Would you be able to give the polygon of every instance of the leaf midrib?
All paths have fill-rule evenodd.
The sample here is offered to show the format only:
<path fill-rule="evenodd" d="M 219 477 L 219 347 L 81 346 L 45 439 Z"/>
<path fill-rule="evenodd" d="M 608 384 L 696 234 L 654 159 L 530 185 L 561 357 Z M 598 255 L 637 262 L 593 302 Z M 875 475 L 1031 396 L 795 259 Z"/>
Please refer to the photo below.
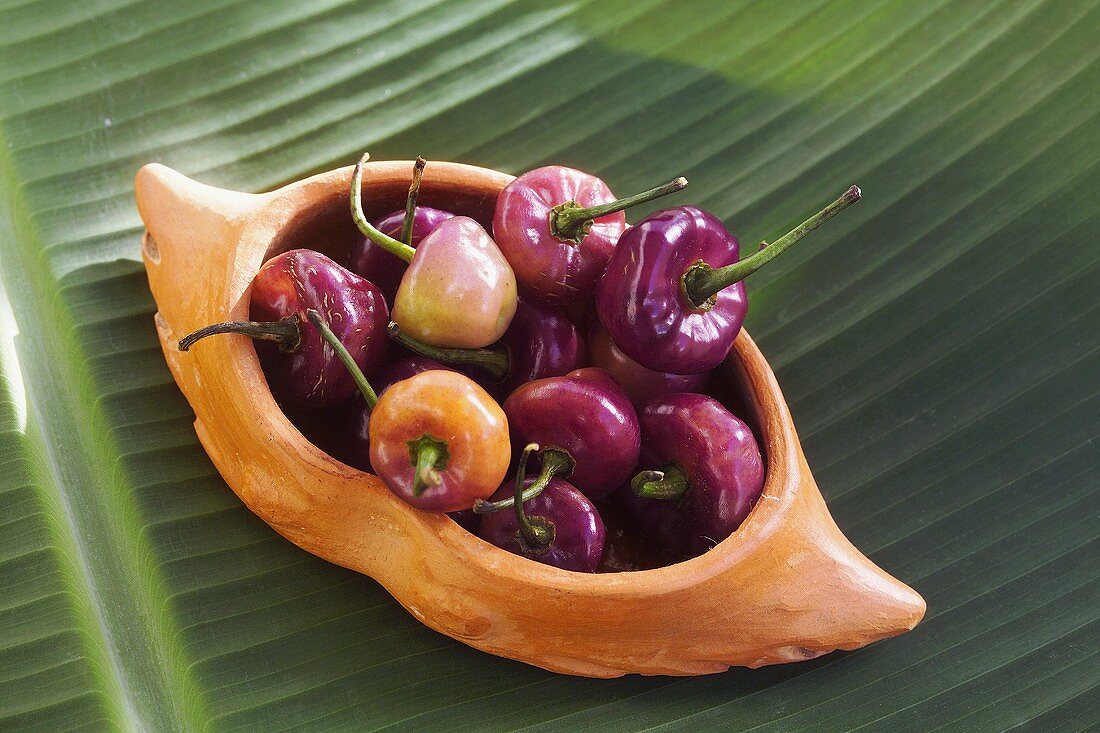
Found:
<path fill-rule="evenodd" d="M 106 423 L 98 405 L 78 388 L 90 382 L 83 346 L 73 336 L 76 325 L 44 260 L 33 255 L 44 248 L 8 158 L 4 124 L 0 119 L 0 233 L 0 276 L 11 300 L 19 335 L 15 340 L 18 370 L 36 375 L 26 386 L 27 420 L 26 438 L 32 455 L 40 503 L 48 517 L 77 603 L 83 609 L 85 650 L 98 669 L 110 671 L 97 677 L 102 694 L 127 730 L 175 732 L 198 729 L 202 704 L 198 690 L 178 663 L 175 620 L 154 591 L 164 583 L 158 568 L 148 561 L 153 552 L 144 534 L 127 519 L 137 514 L 132 490 L 119 490 L 120 475 L 111 468 L 111 457 L 122 453 L 111 430 L 86 430 L 82 428 Z"/>

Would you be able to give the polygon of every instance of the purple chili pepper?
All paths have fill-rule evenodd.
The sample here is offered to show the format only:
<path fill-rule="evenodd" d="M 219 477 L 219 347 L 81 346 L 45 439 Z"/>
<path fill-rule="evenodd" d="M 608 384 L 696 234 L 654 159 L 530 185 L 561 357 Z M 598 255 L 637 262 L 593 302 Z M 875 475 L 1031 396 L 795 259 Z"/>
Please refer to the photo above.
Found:
<path fill-rule="evenodd" d="M 505 395 L 526 382 L 566 374 L 582 365 L 586 356 L 585 345 L 573 323 L 558 309 L 528 297 L 520 297 L 515 315 L 505 333 L 496 345 L 479 349 L 467 349 L 435 347 L 413 339 L 391 323 L 388 333 L 397 343 L 414 352 L 454 367 L 469 369 L 476 380 L 483 383 L 490 392 Z"/>
<path fill-rule="evenodd" d="M 697 394 L 681 393 L 653 399 L 639 413 L 643 442 L 640 465 L 648 469 L 638 473 L 620 495 L 636 527 L 658 551 L 677 558 L 701 554 L 726 538 L 740 526 L 761 495 L 765 476 L 763 461 L 755 438 L 749 427 L 713 398 Z"/>
<path fill-rule="evenodd" d="M 743 279 L 793 245 L 798 240 L 860 198 L 860 190 L 854 185 L 840 198 L 778 240 L 740 261 L 738 243 L 717 217 L 694 206 L 680 206 L 653 213 L 623 234 L 597 287 L 597 308 L 600 319 L 622 351 L 641 365 L 655 371 L 682 374 L 709 372 L 726 358 L 748 311 Z"/>
<path fill-rule="evenodd" d="M 617 200 L 603 181 L 592 175 L 564 166 L 545 166 L 522 174 L 506 186 L 498 197 L 493 224 L 494 238 L 516 273 L 517 280 L 539 299 L 562 304 L 588 297 L 626 225 L 624 209 L 682 189 L 688 182 L 682 177 L 662 186 L 628 198 Z"/>
<path fill-rule="evenodd" d="M 605 327 L 597 323 L 588 334 L 588 349 L 591 366 L 597 367 L 607 370 L 628 395 L 637 408 L 647 401 L 655 397 L 682 392 L 698 392 L 709 379 L 711 373 L 689 374 L 685 375 L 654 371 L 646 368 L 624 354 L 612 340 Z"/>
<path fill-rule="evenodd" d="M 603 554 L 606 534 L 605 526 L 595 506 L 577 488 L 558 478 L 551 478 L 539 494 L 524 501 L 523 490 L 538 479 L 524 479 L 527 457 L 539 446 L 531 445 L 525 448 L 518 465 L 515 482 L 506 482 L 490 499 L 498 503 L 512 496 L 511 511 L 500 510 L 482 516 L 479 533 L 482 539 L 518 555 L 559 568 L 581 572 L 596 572 Z"/>
<path fill-rule="evenodd" d="M 593 500 L 604 497 L 628 479 L 638 459 L 640 444 L 639 426 L 636 412 L 627 395 L 604 369 L 583 368 L 562 376 L 532 381 L 517 388 L 503 403 L 514 444 L 539 443 L 550 453 L 566 455 L 573 464 L 569 481 Z"/>
<path fill-rule="evenodd" d="M 250 303 L 250 321 L 220 323 L 200 329 L 180 340 L 179 349 L 185 352 L 198 340 L 211 335 L 226 333 L 240 333 L 259 340 L 256 349 L 271 391 L 282 407 L 293 410 L 310 409 L 335 405 L 350 399 L 356 390 L 356 385 L 336 354 L 324 341 L 320 333 L 306 318 L 306 312 L 314 308 L 324 317 L 364 373 L 371 374 L 384 360 L 387 344 L 384 334 L 389 312 L 382 294 L 372 283 L 345 269 L 326 256 L 312 250 L 296 249 L 276 256 L 266 262 L 253 279 Z"/>
<path fill-rule="evenodd" d="M 503 387 L 508 393 L 526 382 L 544 378 L 564 375 L 583 365 L 586 355 L 585 344 L 573 323 L 559 310 L 549 305 L 521 296 L 512 322 L 500 342 L 508 348 L 510 368 Z"/>

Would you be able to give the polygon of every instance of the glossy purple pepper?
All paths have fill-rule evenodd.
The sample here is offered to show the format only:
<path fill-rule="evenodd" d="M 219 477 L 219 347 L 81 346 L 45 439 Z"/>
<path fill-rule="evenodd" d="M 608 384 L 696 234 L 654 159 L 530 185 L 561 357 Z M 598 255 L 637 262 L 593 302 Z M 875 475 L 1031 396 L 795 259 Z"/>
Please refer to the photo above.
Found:
<path fill-rule="evenodd" d="M 569 481 L 593 500 L 606 496 L 628 479 L 637 462 L 640 446 L 639 426 L 636 412 L 627 395 L 608 373 L 601 369 L 583 368 L 565 375 L 528 382 L 515 390 L 503 403 L 514 444 L 539 443 L 545 448 L 559 448 L 570 456 L 574 464 Z"/>
<path fill-rule="evenodd" d="M 390 337 L 406 348 L 425 357 L 468 372 L 491 392 L 506 396 L 517 387 L 529 381 L 566 374 L 583 365 L 586 355 L 584 342 L 573 323 L 557 308 L 522 295 L 518 301 L 516 312 L 508 329 L 497 344 L 480 349 L 464 349 L 436 347 L 414 340 L 394 325 L 389 326 Z"/>
<path fill-rule="evenodd" d="M 560 310 L 531 298 L 521 296 L 512 323 L 500 341 L 509 351 L 509 372 L 503 387 L 509 393 L 524 383 L 549 377 L 562 376 L 584 365 L 586 354 L 585 344 L 576 327 Z"/>
<path fill-rule="evenodd" d="M 751 429 L 716 400 L 705 395 L 680 393 L 651 400 L 640 412 L 643 444 L 640 465 L 644 468 L 622 492 L 626 508 L 638 529 L 656 549 L 678 559 L 703 553 L 733 533 L 749 514 L 762 492 L 765 476 L 761 453 Z"/>
<path fill-rule="evenodd" d="M 370 282 L 347 270 L 319 252 L 297 248 L 266 261 L 253 279 L 250 303 L 250 321 L 215 324 L 199 330 L 180 340 L 179 349 L 186 352 L 200 338 L 223 333 L 240 333 L 257 339 L 256 349 L 273 395 L 284 408 L 295 410 L 331 406 L 349 400 L 356 391 L 355 382 L 334 352 L 324 341 L 319 331 L 306 318 L 307 311 L 314 308 L 326 320 L 364 373 L 371 374 L 384 361 L 387 345 L 385 331 L 389 313 L 382 293 Z"/>
<path fill-rule="evenodd" d="M 578 489 L 561 479 L 553 478 L 536 497 L 513 504 L 511 508 L 482 516 L 479 532 L 482 539 L 518 555 L 559 568 L 580 572 L 595 572 L 602 558 L 606 536 L 606 529 L 597 509 Z M 490 500 L 501 501 L 510 496 L 514 499 L 521 489 L 532 483 L 534 479 L 519 480 L 524 475 L 527 451 L 521 458 L 516 480 L 503 484 Z"/>
<path fill-rule="evenodd" d="M 624 233 L 597 288 L 597 309 L 600 319 L 621 351 L 642 366 L 656 372 L 686 374 L 708 372 L 725 359 L 748 311 L 744 284 L 739 282 L 724 289 L 702 308 L 688 302 L 681 283 L 684 273 L 699 260 L 718 267 L 738 261 L 739 244 L 716 216 L 693 206 L 681 206 L 655 212 Z"/>
<path fill-rule="evenodd" d="M 710 378 L 710 372 L 684 375 L 653 371 L 642 366 L 626 355 L 617 347 L 604 327 L 597 323 L 588 334 L 588 352 L 591 366 L 605 369 L 626 392 L 637 408 L 652 398 L 681 392 L 698 392 Z"/>
<path fill-rule="evenodd" d="M 592 175 L 565 166 L 545 166 L 522 174 L 506 186 L 498 196 L 493 225 L 494 238 L 514 270 L 518 281 L 535 296 L 545 301 L 562 304 L 585 298 L 591 293 L 617 242 L 627 225 L 623 209 L 682 189 L 688 182 L 681 177 L 663 186 L 625 199 L 617 200 L 603 181 Z"/>
<path fill-rule="evenodd" d="M 784 236 L 741 261 L 737 241 L 716 216 L 694 206 L 681 206 L 654 212 L 623 234 L 597 287 L 597 312 L 620 350 L 643 366 L 658 372 L 692 374 L 710 371 L 725 359 L 741 327 L 747 311 L 747 300 L 742 280 L 787 249 L 810 232 L 860 198 L 860 190 L 853 185 L 843 196 Z"/>

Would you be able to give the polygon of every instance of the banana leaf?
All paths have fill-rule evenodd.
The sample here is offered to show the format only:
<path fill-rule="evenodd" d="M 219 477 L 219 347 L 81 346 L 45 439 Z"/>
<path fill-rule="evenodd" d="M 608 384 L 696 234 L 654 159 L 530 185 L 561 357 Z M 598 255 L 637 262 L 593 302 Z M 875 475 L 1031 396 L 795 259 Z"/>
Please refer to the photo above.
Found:
<path fill-rule="evenodd" d="M 1080 730 L 1094 723 L 1100 703 L 1100 544 L 1100 290 L 1100 9 L 1091 0 L 793 0 L 760 2 L 624 0 L 135 1 L 0 0 L 0 500 L 0 730 L 86 731 L 525 730 L 545 731 Z M 257 192 L 351 161 L 365 148 L 377 159 L 414 157 L 475 163 L 515 173 L 554 161 L 593 171 L 622 194 L 683 174 L 693 183 L 682 197 L 715 211 L 746 244 L 781 233 L 854 182 L 865 200 L 751 279 L 750 330 L 777 371 L 819 482 L 841 529 L 876 562 L 924 594 L 930 613 L 915 631 L 864 649 L 799 664 L 692 678 L 573 679 L 479 653 L 420 625 L 370 579 L 325 563 L 292 546 L 244 509 L 207 461 L 159 351 L 139 250 L 141 228 L 132 199 L 132 175 L 143 162 L 161 161 L 207 183 Z"/>

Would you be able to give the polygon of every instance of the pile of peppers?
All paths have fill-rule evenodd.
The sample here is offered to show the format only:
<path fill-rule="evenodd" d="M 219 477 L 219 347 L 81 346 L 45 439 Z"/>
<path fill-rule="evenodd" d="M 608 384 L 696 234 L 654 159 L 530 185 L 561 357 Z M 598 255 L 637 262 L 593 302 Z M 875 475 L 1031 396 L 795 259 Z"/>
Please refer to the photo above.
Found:
<path fill-rule="evenodd" d="M 710 374 L 728 356 L 748 309 L 744 279 L 861 197 L 857 186 L 787 234 L 742 258 L 737 240 L 717 216 L 689 204 L 656 211 L 630 227 L 624 210 L 684 189 L 684 177 L 628 198 L 617 198 L 600 178 L 563 166 L 544 166 L 517 177 L 499 194 L 490 232 L 472 217 L 417 204 L 425 160 L 415 161 L 405 208 L 369 222 L 362 205 L 364 155 L 353 172 L 349 196 L 351 215 L 361 234 L 342 263 L 306 246 L 270 258 L 251 284 L 250 321 L 210 324 L 179 341 L 182 352 L 209 335 L 235 333 L 253 338 L 274 399 L 309 439 L 342 461 L 378 475 L 393 494 L 419 510 L 444 513 L 481 539 L 532 560 L 577 572 L 635 569 L 673 563 L 704 553 L 736 531 L 762 494 L 766 468 L 753 429 L 706 392 Z"/>

